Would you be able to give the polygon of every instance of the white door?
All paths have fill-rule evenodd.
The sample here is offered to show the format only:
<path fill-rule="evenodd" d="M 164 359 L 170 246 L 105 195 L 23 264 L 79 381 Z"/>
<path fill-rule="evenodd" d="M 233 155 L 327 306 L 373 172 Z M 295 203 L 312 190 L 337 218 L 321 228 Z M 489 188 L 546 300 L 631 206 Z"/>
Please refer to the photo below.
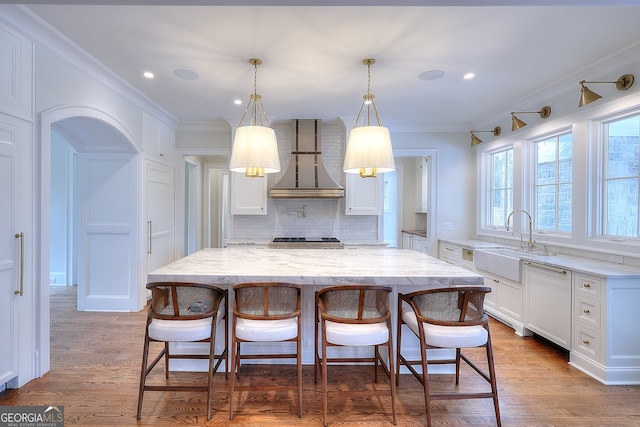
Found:
<path fill-rule="evenodd" d="M 78 159 L 78 311 L 137 311 L 137 268 L 138 264 L 137 237 L 137 166 L 135 154 L 80 153 Z"/>
<path fill-rule="evenodd" d="M 17 381 L 21 351 L 19 345 L 31 346 L 31 338 L 26 333 L 23 337 L 25 342 L 21 344 L 18 339 L 21 331 L 30 326 L 34 295 L 32 268 L 33 234 L 31 226 L 32 221 L 33 173 L 30 161 L 32 157 L 30 124 L 17 119 L 0 114 L 0 198 L 2 205 L 0 212 L 0 347 L 0 390 L 4 389 L 7 382 L 11 388 L 19 386 L 22 381 Z M 24 358 L 28 363 L 31 356 Z"/>
<path fill-rule="evenodd" d="M 173 229 L 174 225 L 175 203 L 174 205 L 175 191 L 174 176 L 175 172 L 173 168 L 147 159 L 145 165 L 146 190 L 147 246 L 147 273 L 170 263 L 174 260 L 174 234 Z"/>

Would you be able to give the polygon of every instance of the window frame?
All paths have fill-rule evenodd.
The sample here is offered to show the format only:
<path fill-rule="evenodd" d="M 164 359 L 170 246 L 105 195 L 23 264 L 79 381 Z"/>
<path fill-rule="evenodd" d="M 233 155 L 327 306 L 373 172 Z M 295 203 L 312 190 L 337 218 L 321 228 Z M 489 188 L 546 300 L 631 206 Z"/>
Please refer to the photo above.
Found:
<path fill-rule="evenodd" d="M 517 182 L 515 162 L 517 150 L 513 144 L 507 144 L 483 152 L 481 158 L 481 164 L 480 168 L 481 174 L 482 190 L 479 195 L 483 214 L 479 219 L 482 229 L 499 230 L 506 230 L 505 224 L 493 224 L 492 208 L 493 182 L 493 161 L 495 154 L 504 153 L 508 151 L 512 151 L 512 163 L 511 202 L 513 206 L 515 200 L 516 182 Z M 507 216 L 511 211 L 505 211 L 505 222 Z M 505 190 L 510 187 L 504 187 Z"/>
<path fill-rule="evenodd" d="M 640 243 L 640 201 L 638 201 L 637 236 L 623 236 L 611 234 L 605 234 L 607 218 L 607 204 L 606 185 L 608 181 L 607 174 L 607 163 L 609 155 L 608 150 L 609 144 L 607 128 L 610 123 L 624 120 L 631 117 L 640 116 L 640 108 L 637 107 L 630 110 L 619 112 L 598 118 L 594 125 L 596 137 L 595 169 L 597 170 L 597 177 L 595 185 L 595 195 L 596 205 L 591 207 L 594 209 L 594 221 L 592 239 L 599 240 L 604 240 L 618 243 L 622 242 L 633 243 Z M 637 177 L 640 188 L 640 169 Z"/>
<path fill-rule="evenodd" d="M 530 207 L 531 214 L 534 219 L 534 230 L 536 233 L 561 236 L 571 236 L 573 231 L 574 225 L 572 218 L 570 231 L 558 230 L 559 220 L 559 189 L 560 185 L 570 183 L 572 192 L 571 205 L 570 210 L 573 218 L 574 192 L 574 180 L 573 173 L 575 165 L 574 134 L 572 128 L 561 128 L 549 133 L 531 139 L 526 142 L 531 148 L 527 151 L 531 154 L 524 161 L 530 165 L 531 174 L 529 181 L 530 192 L 531 196 Z M 544 184 L 547 187 L 554 186 L 556 198 L 555 215 L 556 227 L 553 229 L 539 228 L 538 221 L 540 216 L 538 210 L 538 188 L 543 185 L 538 185 L 538 144 L 551 139 L 556 139 L 555 150 L 556 155 L 555 164 L 556 177 L 554 184 Z M 560 174 L 559 171 L 560 159 L 559 146 L 561 137 L 566 135 L 571 135 L 571 141 L 572 149 L 571 158 L 572 164 L 571 181 L 567 182 L 559 181 Z"/>

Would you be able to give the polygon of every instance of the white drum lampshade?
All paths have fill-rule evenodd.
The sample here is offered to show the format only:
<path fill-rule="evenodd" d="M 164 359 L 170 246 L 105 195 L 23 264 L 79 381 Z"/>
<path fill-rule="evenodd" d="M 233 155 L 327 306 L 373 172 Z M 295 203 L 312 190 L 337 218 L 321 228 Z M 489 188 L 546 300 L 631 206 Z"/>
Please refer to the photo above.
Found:
<path fill-rule="evenodd" d="M 276 134 L 272 128 L 264 126 L 243 126 L 237 128 L 235 135 L 233 148 L 229 166 L 231 171 L 244 173 L 248 176 L 264 176 L 265 173 L 276 173 L 280 171 L 280 165 Z"/>
<path fill-rule="evenodd" d="M 358 173 L 363 177 L 374 177 L 379 173 L 389 172 L 395 170 L 395 165 L 390 135 L 389 129 L 382 126 L 363 126 L 353 128 L 350 132 L 347 144 L 345 158 L 343 168 L 345 173 Z"/>

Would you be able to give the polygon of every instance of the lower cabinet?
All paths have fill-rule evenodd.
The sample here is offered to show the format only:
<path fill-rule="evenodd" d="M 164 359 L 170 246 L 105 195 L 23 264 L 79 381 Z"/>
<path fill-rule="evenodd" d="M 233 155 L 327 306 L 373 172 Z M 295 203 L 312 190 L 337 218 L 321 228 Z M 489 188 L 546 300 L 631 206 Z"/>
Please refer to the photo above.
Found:
<path fill-rule="evenodd" d="M 428 253 L 428 242 L 427 238 L 422 236 L 418 234 L 414 234 L 407 232 L 402 232 L 402 249 L 412 249 L 424 253 Z"/>
<path fill-rule="evenodd" d="M 439 241 L 438 250 L 438 255 L 439 259 L 454 265 L 465 268 L 471 271 L 475 271 L 473 260 L 473 249 L 471 249 L 445 241 Z"/>
<path fill-rule="evenodd" d="M 640 301 L 640 280 L 635 276 L 614 275 L 607 277 L 594 276 L 582 273 L 574 273 L 573 282 L 573 306 L 572 345 L 569 363 L 606 385 L 640 384 L 640 337 L 637 326 L 638 310 L 638 301 Z"/>
<path fill-rule="evenodd" d="M 571 349 L 571 317 L 572 291 L 572 272 L 568 270 L 524 261 L 524 280 L 526 284 L 525 309 L 525 329 L 537 334 L 566 349 Z"/>
<path fill-rule="evenodd" d="M 602 354 L 601 348 L 602 344 L 602 326 L 607 324 L 604 315 L 605 311 L 602 306 L 602 281 L 598 278 L 591 277 L 581 274 L 574 277 L 573 284 L 573 336 L 572 349 L 580 358 L 584 358 L 594 363 L 600 363 Z"/>
<path fill-rule="evenodd" d="M 485 311 L 502 322 L 511 326 L 518 335 L 524 335 L 523 310 L 524 287 L 522 283 L 518 283 L 486 272 L 478 272 L 484 276 L 484 284 L 493 291 L 485 296 Z"/>
<path fill-rule="evenodd" d="M 535 262 L 524 259 L 524 271 L 522 284 L 468 266 L 474 251 L 447 241 L 439 241 L 439 258 L 449 263 L 475 271 L 484 276 L 484 284 L 493 290 L 485 298 L 485 311 L 498 320 L 512 327 L 518 335 L 530 335 L 534 332 L 569 351 L 569 364 L 602 383 L 608 385 L 640 385 L 640 335 L 637 328 L 638 306 L 640 299 L 640 281 L 636 270 L 609 266 L 609 273 L 605 276 L 567 269 Z"/>

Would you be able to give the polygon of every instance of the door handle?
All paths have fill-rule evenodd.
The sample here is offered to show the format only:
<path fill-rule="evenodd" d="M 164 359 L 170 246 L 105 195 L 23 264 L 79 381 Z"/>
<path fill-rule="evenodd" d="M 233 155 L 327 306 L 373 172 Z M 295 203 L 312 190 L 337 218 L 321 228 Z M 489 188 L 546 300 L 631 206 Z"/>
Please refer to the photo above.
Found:
<path fill-rule="evenodd" d="M 15 234 L 15 238 L 19 239 L 19 257 L 20 255 L 19 262 L 19 288 L 13 292 L 16 295 L 23 296 L 24 292 L 24 233 L 20 232 Z"/>
<path fill-rule="evenodd" d="M 148 227 L 148 248 L 147 253 L 150 254 L 152 253 L 152 221 L 150 220 L 147 221 Z"/>

